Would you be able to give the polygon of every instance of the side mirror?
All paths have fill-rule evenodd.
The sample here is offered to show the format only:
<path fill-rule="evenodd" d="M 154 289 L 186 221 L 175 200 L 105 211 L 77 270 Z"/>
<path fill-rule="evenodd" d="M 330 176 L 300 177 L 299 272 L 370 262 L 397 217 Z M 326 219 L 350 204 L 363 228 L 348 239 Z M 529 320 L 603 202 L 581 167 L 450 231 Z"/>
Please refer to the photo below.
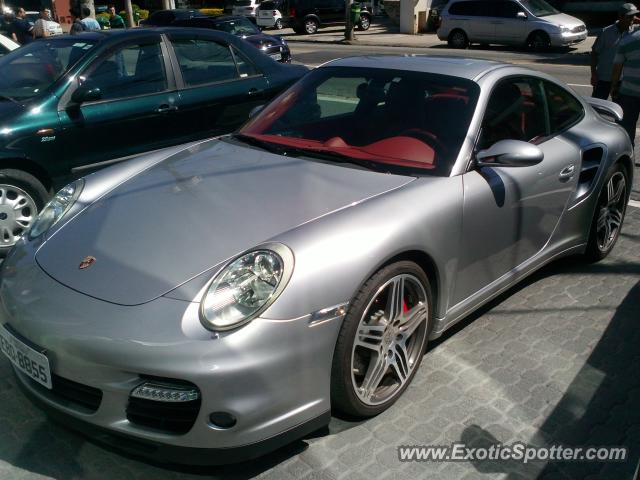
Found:
<path fill-rule="evenodd" d="M 256 106 L 250 110 L 248 119 L 249 118 L 253 118 L 255 116 L 264 109 L 265 105 L 264 104 Z"/>
<path fill-rule="evenodd" d="M 523 141 L 515 140 L 500 140 L 489 148 L 481 151 L 476 154 L 476 162 L 479 167 L 487 166 L 510 167 L 523 167 L 535 165 L 541 162 L 545 155 L 539 147 Z"/>
<path fill-rule="evenodd" d="M 516 15 L 516 18 L 523 20 L 527 20 L 527 18 L 528 18 L 526 13 L 522 11 L 518 11 Z"/>
<path fill-rule="evenodd" d="M 73 104 L 79 105 L 85 102 L 90 101 L 94 101 L 102 99 L 102 94 L 100 88 L 96 87 L 92 88 L 85 86 L 80 86 L 75 90 L 71 96 L 71 100 Z"/>

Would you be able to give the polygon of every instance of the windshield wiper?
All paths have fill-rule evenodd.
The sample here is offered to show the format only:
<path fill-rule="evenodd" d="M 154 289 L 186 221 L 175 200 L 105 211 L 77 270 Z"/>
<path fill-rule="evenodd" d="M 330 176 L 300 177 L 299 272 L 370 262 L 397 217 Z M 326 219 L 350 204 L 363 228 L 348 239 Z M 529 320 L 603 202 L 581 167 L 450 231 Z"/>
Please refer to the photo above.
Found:
<path fill-rule="evenodd" d="M 351 156 L 332 150 L 330 151 L 311 148 L 299 148 L 293 147 L 292 150 L 288 150 L 289 154 L 294 153 L 297 155 L 305 155 L 320 159 L 328 160 L 339 163 L 351 164 L 362 167 L 369 170 L 386 173 L 390 172 L 388 168 L 383 164 L 378 163 L 374 161 L 355 158 Z"/>
<path fill-rule="evenodd" d="M 355 165 L 366 169 L 385 173 L 389 173 L 389 169 L 383 164 L 368 160 L 358 159 L 342 153 L 331 150 L 317 149 L 312 147 L 308 148 L 290 146 L 278 144 L 257 138 L 251 135 L 236 133 L 232 137 L 243 142 L 263 149 L 275 154 L 295 157 L 306 156 L 339 163 L 346 163 Z"/>
<path fill-rule="evenodd" d="M 17 101 L 17 100 L 12 97 L 5 95 L 0 94 L 0 99 L 3 99 L 8 100 L 19 105 L 21 104 Z"/>
<path fill-rule="evenodd" d="M 232 137 L 242 142 L 262 149 L 267 151 L 271 153 L 282 155 L 287 155 L 288 149 L 279 145 L 274 144 L 274 143 L 259 139 L 251 135 L 244 134 L 238 133 L 234 133 Z"/>

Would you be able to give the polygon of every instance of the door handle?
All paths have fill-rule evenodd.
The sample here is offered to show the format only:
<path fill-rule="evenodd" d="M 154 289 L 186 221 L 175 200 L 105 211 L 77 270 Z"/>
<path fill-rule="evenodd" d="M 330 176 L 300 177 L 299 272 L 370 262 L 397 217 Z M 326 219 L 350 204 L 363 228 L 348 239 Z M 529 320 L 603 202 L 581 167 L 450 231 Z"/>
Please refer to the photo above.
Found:
<path fill-rule="evenodd" d="M 157 114 L 158 113 L 166 113 L 179 110 L 178 109 L 178 107 L 173 105 L 163 104 L 156 109 Z"/>
<path fill-rule="evenodd" d="M 561 170 L 559 174 L 559 178 L 562 180 L 570 179 L 574 175 L 575 167 L 572 163 Z"/>
<path fill-rule="evenodd" d="M 253 96 L 258 95 L 262 91 L 257 88 L 252 88 L 248 90 L 247 95 L 249 96 Z"/>

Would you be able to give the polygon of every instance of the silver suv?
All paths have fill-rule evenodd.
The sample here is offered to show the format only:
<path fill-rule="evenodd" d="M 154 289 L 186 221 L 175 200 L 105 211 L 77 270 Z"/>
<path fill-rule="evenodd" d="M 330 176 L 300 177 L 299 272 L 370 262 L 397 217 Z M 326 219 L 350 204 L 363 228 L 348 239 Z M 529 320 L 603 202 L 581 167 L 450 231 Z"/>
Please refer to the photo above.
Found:
<path fill-rule="evenodd" d="M 579 43 L 585 40 L 587 36 L 586 26 L 581 20 L 560 12 L 543 0 L 451 0 L 441 14 L 441 23 L 437 33 L 439 39 L 448 41 L 449 46 L 456 48 L 467 48 L 470 43 L 493 44 L 524 46 L 537 50 L 542 50 L 552 47 L 563 47 Z"/>

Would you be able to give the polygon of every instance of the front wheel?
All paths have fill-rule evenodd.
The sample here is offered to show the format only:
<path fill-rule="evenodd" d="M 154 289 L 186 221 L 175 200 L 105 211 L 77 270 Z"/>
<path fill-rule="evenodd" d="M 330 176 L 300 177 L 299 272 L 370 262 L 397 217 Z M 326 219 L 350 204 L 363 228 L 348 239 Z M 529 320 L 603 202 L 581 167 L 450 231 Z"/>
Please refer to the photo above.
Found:
<path fill-rule="evenodd" d="M 365 31 L 369 29 L 371 24 L 371 20 L 369 16 L 367 15 L 361 15 L 360 17 L 360 21 L 358 22 L 357 27 L 360 30 Z"/>
<path fill-rule="evenodd" d="M 28 173 L 19 170 L 9 169 L 1 169 L 0 174 L 0 254 L 4 255 L 19 239 L 34 222 L 38 213 L 48 199 L 49 195 L 46 189 L 38 179 Z"/>
<path fill-rule="evenodd" d="M 451 32 L 448 38 L 448 45 L 452 48 L 460 49 L 464 49 L 468 48 L 469 44 L 468 38 L 466 34 L 461 30 L 455 30 Z"/>
<path fill-rule="evenodd" d="M 549 49 L 551 45 L 550 39 L 547 33 L 541 31 L 537 31 L 532 33 L 528 40 L 528 45 L 531 50 L 538 52 L 545 51 Z"/>
<path fill-rule="evenodd" d="M 276 29 L 280 30 L 283 29 L 283 24 L 281 19 L 278 19 L 275 21 L 275 25 Z"/>
<path fill-rule="evenodd" d="M 416 373 L 425 349 L 432 313 L 431 288 L 427 277 L 421 268 L 411 261 L 401 261 L 383 268 L 371 277 L 355 296 L 344 319 L 335 349 L 332 368 L 331 389 L 332 407 L 346 414 L 361 417 L 377 415 L 391 406 L 408 386 Z"/>
<path fill-rule="evenodd" d="M 589 261 L 598 261 L 604 259 L 612 250 L 619 237 L 626 210 L 628 198 L 628 181 L 626 170 L 619 162 L 612 169 L 606 178 L 605 182 L 599 195 L 593 218 L 591 223 L 589 239 L 587 247 L 586 256 Z"/>

